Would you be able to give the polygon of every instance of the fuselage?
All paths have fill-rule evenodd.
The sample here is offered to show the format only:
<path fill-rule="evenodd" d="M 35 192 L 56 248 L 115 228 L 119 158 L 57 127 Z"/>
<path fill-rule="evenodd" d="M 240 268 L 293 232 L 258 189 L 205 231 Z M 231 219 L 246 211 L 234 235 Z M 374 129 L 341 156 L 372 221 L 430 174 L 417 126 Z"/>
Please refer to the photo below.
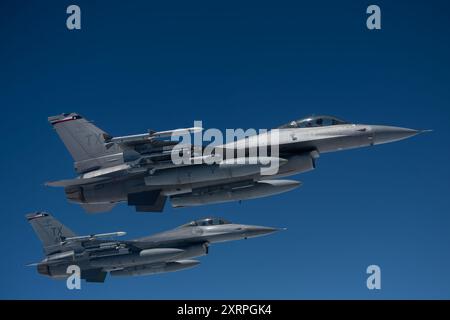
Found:
<path fill-rule="evenodd" d="M 266 133 L 246 138 L 233 143 L 217 147 L 225 155 L 228 149 L 240 150 L 257 147 L 261 145 L 260 141 L 267 141 L 265 136 L 277 131 L 278 138 L 275 144 L 270 145 L 269 156 L 274 156 L 272 147 L 276 146 L 278 152 L 276 156 L 288 161 L 279 166 L 277 173 L 270 175 L 261 175 L 259 170 L 249 166 L 240 171 L 239 175 L 230 173 L 224 170 L 224 174 L 218 169 L 216 164 L 202 164 L 164 169 L 155 172 L 145 171 L 139 174 L 130 176 L 120 176 L 110 181 L 74 187 L 66 188 L 66 192 L 70 200 L 80 203 L 105 203 L 127 201 L 129 194 L 156 190 L 160 190 L 164 196 L 171 196 L 175 198 L 186 193 L 191 193 L 195 190 L 208 189 L 227 184 L 239 186 L 240 183 L 251 183 L 256 181 L 272 179 L 294 175 L 315 169 L 315 160 L 320 154 L 370 146 L 400 140 L 418 134 L 416 130 L 394 127 L 357 124 L 342 124 L 330 126 L 305 128 L 291 128 L 275 129 Z"/>

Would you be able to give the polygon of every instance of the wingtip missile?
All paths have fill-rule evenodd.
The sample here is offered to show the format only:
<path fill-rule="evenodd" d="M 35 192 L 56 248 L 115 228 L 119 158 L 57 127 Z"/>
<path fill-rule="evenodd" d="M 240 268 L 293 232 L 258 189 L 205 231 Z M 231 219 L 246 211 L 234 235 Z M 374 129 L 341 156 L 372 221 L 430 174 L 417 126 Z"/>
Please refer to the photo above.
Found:
<path fill-rule="evenodd" d="M 183 128 L 171 130 L 155 132 L 156 131 L 150 131 L 149 129 L 149 136 L 151 139 L 154 138 L 162 138 L 174 136 L 180 136 L 199 132 L 203 131 L 203 127 L 192 127 L 188 128 Z"/>
<path fill-rule="evenodd" d="M 127 233 L 123 231 L 119 231 L 117 232 L 105 233 L 88 235 L 82 236 L 69 237 L 64 240 L 65 242 L 74 241 L 79 241 L 92 240 L 100 238 L 105 238 L 118 237 L 126 235 Z"/>
<path fill-rule="evenodd" d="M 173 136 L 180 136 L 200 132 L 204 129 L 201 127 L 192 127 L 190 128 L 183 128 L 171 130 L 164 131 L 160 131 L 148 130 L 148 133 L 132 135 L 113 137 L 108 135 L 104 137 L 105 145 L 109 148 L 114 144 L 135 144 L 144 143 L 153 140 L 153 139 L 166 138 Z"/>

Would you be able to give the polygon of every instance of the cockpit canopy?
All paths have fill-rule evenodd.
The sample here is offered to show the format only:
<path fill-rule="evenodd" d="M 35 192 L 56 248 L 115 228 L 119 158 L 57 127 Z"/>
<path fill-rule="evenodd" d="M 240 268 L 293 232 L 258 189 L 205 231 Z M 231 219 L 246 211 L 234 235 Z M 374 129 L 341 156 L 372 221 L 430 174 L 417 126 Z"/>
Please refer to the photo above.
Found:
<path fill-rule="evenodd" d="M 321 115 L 319 116 L 310 116 L 299 120 L 293 121 L 287 124 L 278 127 L 278 129 L 299 128 L 320 127 L 338 125 L 344 124 L 348 124 L 348 122 L 333 116 Z"/>
<path fill-rule="evenodd" d="M 212 217 L 209 217 L 205 218 L 193 221 L 188 223 L 181 226 L 179 227 L 184 227 L 203 226 L 211 226 L 216 225 L 231 224 L 231 222 L 222 218 Z"/>

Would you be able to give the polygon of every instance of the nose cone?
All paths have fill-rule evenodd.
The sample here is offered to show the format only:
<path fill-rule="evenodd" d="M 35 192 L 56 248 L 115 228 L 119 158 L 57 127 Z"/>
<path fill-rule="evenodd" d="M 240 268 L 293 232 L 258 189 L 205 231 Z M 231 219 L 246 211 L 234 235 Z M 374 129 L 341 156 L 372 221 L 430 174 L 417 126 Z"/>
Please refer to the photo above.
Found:
<path fill-rule="evenodd" d="M 267 235 L 281 230 L 283 229 L 269 227 L 255 226 L 247 226 L 243 229 L 245 229 L 245 232 L 244 233 L 246 238 L 262 236 Z"/>
<path fill-rule="evenodd" d="M 371 126 L 373 136 L 374 144 L 382 144 L 402 140 L 416 135 L 424 131 L 406 128 L 387 126 Z"/>

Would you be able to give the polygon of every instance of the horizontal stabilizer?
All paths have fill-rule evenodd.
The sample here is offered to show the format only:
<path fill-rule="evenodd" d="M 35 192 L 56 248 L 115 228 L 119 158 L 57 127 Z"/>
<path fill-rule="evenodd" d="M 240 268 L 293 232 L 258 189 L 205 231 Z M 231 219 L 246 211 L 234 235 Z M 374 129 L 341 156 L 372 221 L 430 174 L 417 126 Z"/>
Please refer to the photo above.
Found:
<path fill-rule="evenodd" d="M 62 180 L 50 182 L 45 183 L 46 186 L 57 187 L 63 187 L 76 186 L 83 185 L 100 182 L 105 181 L 111 179 L 107 177 L 97 177 L 93 178 L 81 178 Z"/>
<path fill-rule="evenodd" d="M 39 262 L 32 263 L 25 265 L 28 267 L 34 267 L 44 263 L 47 265 L 55 264 L 59 264 L 63 261 L 66 261 L 70 259 L 74 260 L 74 255 L 75 255 L 73 250 L 72 250 L 64 252 L 50 255 L 48 255 L 43 261 Z"/>
<path fill-rule="evenodd" d="M 33 263 L 30 263 L 25 266 L 29 267 L 34 267 L 39 265 L 40 263 L 41 262 L 37 262 Z"/>
<path fill-rule="evenodd" d="M 74 258 L 75 254 L 74 250 L 70 250 L 70 251 L 61 252 L 53 254 L 47 256 L 46 261 L 47 262 L 54 261 L 52 262 L 63 260 L 69 258 Z"/>

